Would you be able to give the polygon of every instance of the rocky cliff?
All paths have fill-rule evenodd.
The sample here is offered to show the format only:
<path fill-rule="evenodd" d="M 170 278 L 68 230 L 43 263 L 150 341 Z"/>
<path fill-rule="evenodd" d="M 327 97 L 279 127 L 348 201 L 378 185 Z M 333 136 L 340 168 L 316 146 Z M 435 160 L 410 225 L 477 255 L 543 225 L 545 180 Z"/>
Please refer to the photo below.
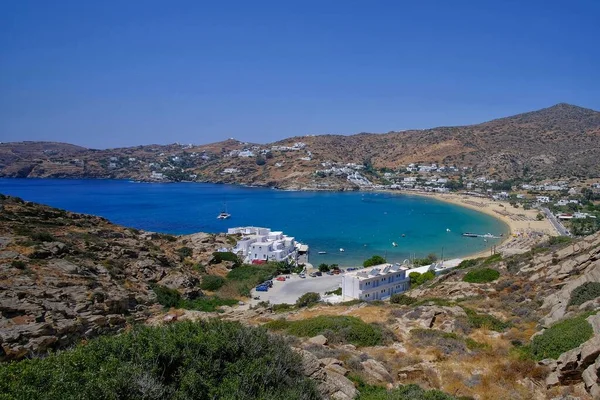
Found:
<path fill-rule="evenodd" d="M 185 237 L 177 237 L 137 231 L 112 224 L 104 218 L 72 213 L 0 195 L 0 360 L 17 359 L 68 346 L 83 339 L 110 332 L 119 332 L 131 323 L 144 321 L 161 309 L 149 285 L 155 283 L 180 290 L 188 299 L 204 296 L 197 286 L 202 274 L 194 268 L 191 260 L 207 263 L 213 251 L 227 243 L 226 236 L 198 234 Z M 184 246 L 190 248 L 193 253 L 184 263 L 178 250 Z"/>

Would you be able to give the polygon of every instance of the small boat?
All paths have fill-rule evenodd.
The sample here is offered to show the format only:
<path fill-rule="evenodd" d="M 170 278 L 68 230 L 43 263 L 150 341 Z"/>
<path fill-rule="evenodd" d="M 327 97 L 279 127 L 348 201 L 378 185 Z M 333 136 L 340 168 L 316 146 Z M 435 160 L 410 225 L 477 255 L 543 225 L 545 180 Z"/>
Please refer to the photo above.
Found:
<path fill-rule="evenodd" d="M 396 242 L 392 242 L 392 244 L 395 248 L 396 247 L 398 246 Z"/>
<path fill-rule="evenodd" d="M 403 234 L 402 233 L 401 237 L 405 237 L 407 235 Z"/>
<path fill-rule="evenodd" d="M 342 248 L 339 249 L 340 252 L 344 252 L 345 250 Z"/>
<path fill-rule="evenodd" d="M 447 227 L 446 232 L 450 232 L 452 231 L 448 228 Z"/>
<path fill-rule="evenodd" d="M 462 236 L 467 237 L 478 237 L 479 235 L 474 233 L 466 232 L 462 234 Z"/>
<path fill-rule="evenodd" d="M 327 254 L 327 252 L 325 251 L 319 251 L 318 254 Z"/>
<path fill-rule="evenodd" d="M 228 219 L 231 217 L 231 213 L 230 215 L 227 211 L 226 203 L 224 203 L 224 208 L 221 212 L 217 217 L 217 219 L 223 220 Z"/>

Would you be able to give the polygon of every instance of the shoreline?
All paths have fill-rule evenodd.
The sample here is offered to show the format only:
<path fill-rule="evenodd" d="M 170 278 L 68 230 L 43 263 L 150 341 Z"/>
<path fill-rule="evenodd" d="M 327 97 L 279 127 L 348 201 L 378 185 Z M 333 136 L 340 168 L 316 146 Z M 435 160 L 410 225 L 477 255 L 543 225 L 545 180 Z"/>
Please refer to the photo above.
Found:
<path fill-rule="evenodd" d="M 555 236 L 558 234 L 550 222 L 546 217 L 539 222 L 536 217 L 540 210 L 535 209 L 524 210 L 523 208 L 515 208 L 506 201 L 495 200 L 485 197 L 478 197 L 465 194 L 455 193 L 402 192 L 387 191 L 385 193 L 395 193 L 430 198 L 474 210 L 492 217 L 504 223 L 508 228 L 508 233 L 504 238 L 496 247 L 500 247 L 506 244 L 516 235 L 524 234 L 532 232 L 540 232 L 550 236 Z M 490 249 L 467 255 L 463 259 L 470 259 L 490 256 Z"/>

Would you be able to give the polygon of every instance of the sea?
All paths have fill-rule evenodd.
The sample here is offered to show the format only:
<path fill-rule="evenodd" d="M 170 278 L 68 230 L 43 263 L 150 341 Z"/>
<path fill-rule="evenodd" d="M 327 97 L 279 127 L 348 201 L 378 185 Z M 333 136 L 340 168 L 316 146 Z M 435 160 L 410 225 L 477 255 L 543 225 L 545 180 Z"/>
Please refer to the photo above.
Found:
<path fill-rule="evenodd" d="M 456 258 L 486 250 L 499 243 L 500 239 L 469 238 L 461 236 L 464 231 L 498 236 L 508 234 L 509 228 L 505 223 L 481 212 L 422 196 L 369 192 L 330 192 L 290 191 L 229 185 L 196 183 L 142 183 L 124 180 L 54 179 L 0 179 L 0 193 L 72 211 L 105 217 L 117 224 L 150 231 L 174 234 L 189 234 L 197 232 L 219 233 L 236 226 L 259 226 L 281 231 L 310 247 L 309 261 L 314 265 L 324 263 L 345 266 L 357 266 L 373 255 L 381 255 L 391 262 L 400 262 L 415 257 L 420 258 L 432 253 L 443 259 Z M 217 220 L 217 214 L 226 209 L 232 215 L 229 220 Z"/>

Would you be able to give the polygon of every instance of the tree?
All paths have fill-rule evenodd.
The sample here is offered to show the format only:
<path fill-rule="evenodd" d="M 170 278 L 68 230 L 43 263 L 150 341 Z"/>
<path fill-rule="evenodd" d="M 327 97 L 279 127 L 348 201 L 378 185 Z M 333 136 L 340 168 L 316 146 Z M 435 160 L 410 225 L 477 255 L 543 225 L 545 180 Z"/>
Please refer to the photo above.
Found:
<path fill-rule="evenodd" d="M 303 294 L 296 302 L 296 306 L 299 307 L 307 307 L 317 303 L 321 300 L 319 294 L 314 292 L 310 292 Z"/>
<path fill-rule="evenodd" d="M 318 268 L 320 272 L 327 272 L 331 269 L 330 268 L 327 264 L 323 263 L 319 265 Z"/>
<path fill-rule="evenodd" d="M 369 267 L 371 266 L 384 264 L 388 261 L 382 257 L 378 255 L 375 255 L 370 258 L 364 261 L 363 264 L 364 267 Z"/>
<path fill-rule="evenodd" d="M 539 213 L 538 213 L 536 217 L 536 218 L 538 221 L 542 221 L 544 218 L 543 214 Z"/>
<path fill-rule="evenodd" d="M 331 270 L 340 270 L 339 266 L 337 265 L 339 264 L 331 264 L 330 266 Z"/>

